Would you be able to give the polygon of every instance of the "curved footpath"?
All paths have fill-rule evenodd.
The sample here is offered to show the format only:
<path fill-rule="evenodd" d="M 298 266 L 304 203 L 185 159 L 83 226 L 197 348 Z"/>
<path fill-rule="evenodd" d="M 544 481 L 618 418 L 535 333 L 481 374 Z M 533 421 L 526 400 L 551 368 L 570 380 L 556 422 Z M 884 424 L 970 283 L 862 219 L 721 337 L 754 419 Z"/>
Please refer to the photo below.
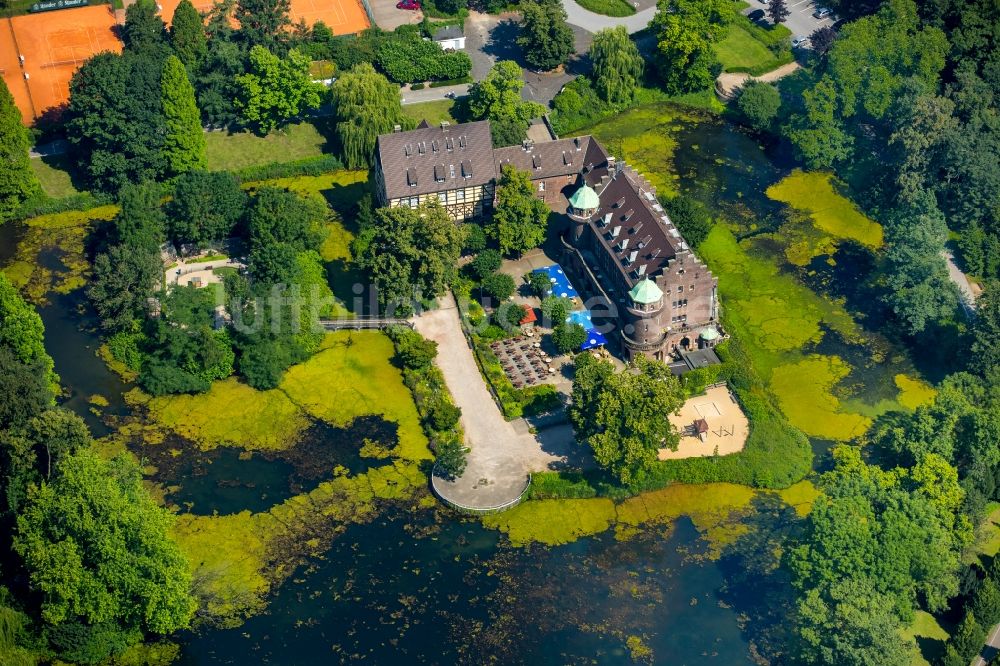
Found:
<path fill-rule="evenodd" d="M 716 78 L 716 90 L 718 95 L 725 99 L 731 99 L 735 97 L 736 91 L 744 85 L 750 79 L 766 83 L 774 82 L 797 71 L 801 67 L 796 61 L 781 66 L 760 76 L 752 76 L 747 73 L 733 73 L 723 72 Z"/>
<path fill-rule="evenodd" d="M 582 28 L 590 32 L 595 33 L 602 29 L 624 25 L 630 34 L 638 32 L 647 27 L 652 20 L 656 10 L 655 6 L 640 11 L 633 15 L 625 17 L 610 17 L 595 13 L 585 9 L 573 0 L 563 0 L 562 4 L 567 13 L 568 23 Z"/>
<path fill-rule="evenodd" d="M 462 410 L 461 422 L 469 448 L 468 465 L 462 477 L 451 481 L 433 476 L 432 487 L 442 500 L 456 507 L 482 512 L 514 505 L 527 487 L 529 472 L 549 469 L 551 465 L 564 463 L 566 458 L 543 450 L 539 438 L 505 420 L 487 388 L 463 333 L 458 311 L 453 296 L 449 294 L 440 300 L 440 307 L 414 318 L 415 329 L 425 337 L 438 343 L 437 363 L 458 407 Z"/>

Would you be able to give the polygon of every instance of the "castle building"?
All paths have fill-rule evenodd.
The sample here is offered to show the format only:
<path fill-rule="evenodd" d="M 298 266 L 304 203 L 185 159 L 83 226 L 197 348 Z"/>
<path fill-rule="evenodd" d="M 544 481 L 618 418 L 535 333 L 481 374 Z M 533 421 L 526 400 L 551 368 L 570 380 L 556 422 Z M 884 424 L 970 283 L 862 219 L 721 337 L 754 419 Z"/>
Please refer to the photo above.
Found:
<path fill-rule="evenodd" d="M 497 177 L 489 121 L 484 121 L 451 125 L 444 121 L 438 126 L 431 126 L 425 122 L 412 131 L 399 131 L 379 136 L 376 143 L 374 177 L 378 205 L 391 207 L 404 206 L 415 207 L 435 197 L 456 221 L 482 216 L 493 205 L 495 181 Z"/>
<path fill-rule="evenodd" d="M 713 347 L 721 339 L 716 278 L 691 249 L 656 198 L 656 190 L 638 171 L 609 155 L 595 137 L 585 136 L 547 141 L 524 141 L 521 145 L 491 149 L 488 121 L 435 128 L 424 125 L 416 130 L 379 136 L 374 180 L 382 206 L 415 205 L 435 195 L 457 221 L 487 214 L 493 205 L 494 187 L 504 165 L 529 173 L 537 193 L 556 213 L 565 213 L 568 229 L 560 238 L 561 263 L 570 275 L 596 320 L 613 329 L 604 335 L 620 345 L 622 355 L 629 359 L 641 354 L 661 360 L 688 350 Z M 450 175 L 452 160 L 470 161 L 470 176 L 461 180 Z M 440 141 L 465 136 L 463 147 L 455 146 L 451 151 Z"/>

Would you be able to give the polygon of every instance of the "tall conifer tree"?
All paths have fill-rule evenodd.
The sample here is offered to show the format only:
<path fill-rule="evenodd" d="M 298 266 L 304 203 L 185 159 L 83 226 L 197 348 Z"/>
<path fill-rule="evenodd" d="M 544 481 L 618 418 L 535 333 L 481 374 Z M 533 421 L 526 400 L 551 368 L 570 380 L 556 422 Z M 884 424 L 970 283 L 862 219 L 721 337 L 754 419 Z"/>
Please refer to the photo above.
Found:
<path fill-rule="evenodd" d="M 28 133 L 22 122 L 22 117 L 6 84 L 0 79 L 0 222 L 5 221 L 25 199 L 39 192 L 39 184 L 30 166 L 29 150 L 30 144 Z"/>
<path fill-rule="evenodd" d="M 207 169 L 205 136 L 200 121 L 200 115 L 195 99 L 194 89 L 189 80 L 184 65 L 177 56 L 171 56 L 165 61 L 162 79 L 162 96 L 166 130 L 164 145 L 164 155 L 169 171 L 175 175 L 195 169 Z"/>

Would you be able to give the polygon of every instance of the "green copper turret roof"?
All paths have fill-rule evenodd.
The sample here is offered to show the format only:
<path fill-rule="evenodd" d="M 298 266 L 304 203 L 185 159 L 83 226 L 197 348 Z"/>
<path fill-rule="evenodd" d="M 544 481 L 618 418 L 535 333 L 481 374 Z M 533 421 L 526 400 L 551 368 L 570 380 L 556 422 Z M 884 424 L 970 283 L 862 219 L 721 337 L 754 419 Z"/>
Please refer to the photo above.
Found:
<path fill-rule="evenodd" d="M 573 209 L 580 210 L 590 210 L 597 209 L 600 205 L 600 201 L 596 192 L 588 185 L 584 184 L 569 198 L 569 202 Z"/>
<path fill-rule="evenodd" d="M 637 283 L 630 291 L 629 296 L 633 302 L 643 304 L 652 304 L 658 302 L 663 296 L 663 292 L 651 279 L 647 278 Z"/>

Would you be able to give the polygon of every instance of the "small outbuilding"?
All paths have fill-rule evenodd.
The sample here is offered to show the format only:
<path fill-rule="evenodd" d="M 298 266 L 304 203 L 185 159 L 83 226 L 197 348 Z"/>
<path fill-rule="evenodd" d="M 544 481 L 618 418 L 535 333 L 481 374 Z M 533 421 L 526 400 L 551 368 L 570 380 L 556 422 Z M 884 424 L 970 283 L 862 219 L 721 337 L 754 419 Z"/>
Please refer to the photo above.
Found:
<path fill-rule="evenodd" d="M 461 26 L 447 26 L 439 29 L 433 33 L 433 41 L 438 44 L 442 50 L 465 50 L 465 38 L 463 30 Z"/>

